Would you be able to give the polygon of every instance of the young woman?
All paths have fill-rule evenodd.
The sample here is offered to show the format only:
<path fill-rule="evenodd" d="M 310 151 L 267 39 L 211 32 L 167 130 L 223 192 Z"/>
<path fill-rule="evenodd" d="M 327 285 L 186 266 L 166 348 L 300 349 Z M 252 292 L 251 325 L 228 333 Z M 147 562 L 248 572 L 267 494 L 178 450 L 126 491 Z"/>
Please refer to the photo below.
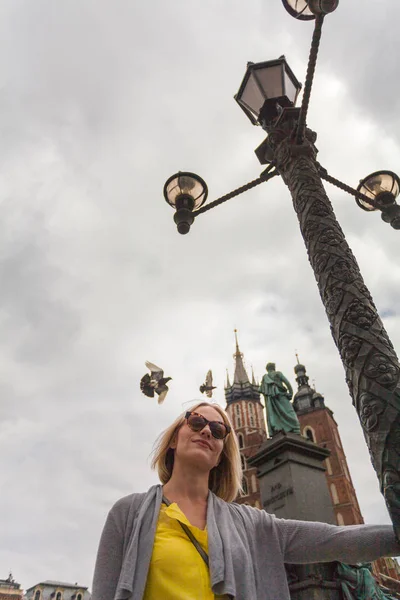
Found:
<path fill-rule="evenodd" d="M 339 560 L 345 563 L 368 562 L 383 556 L 400 555 L 400 549 L 390 525 L 363 525 L 340 527 L 322 523 L 279 519 L 263 510 L 233 503 L 241 486 L 241 466 L 238 444 L 227 415 L 217 404 L 200 403 L 177 419 L 162 435 L 155 450 L 152 466 L 157 469 L 161 483 L 150 488 L 146 493 L 129 495 L 119 500 L 109 512 L 100 541 L 93 583 L 92 600 L 212 600 L 216 598 L 243 600 L 290 600 L 284 563 L 301 564 Z"/>

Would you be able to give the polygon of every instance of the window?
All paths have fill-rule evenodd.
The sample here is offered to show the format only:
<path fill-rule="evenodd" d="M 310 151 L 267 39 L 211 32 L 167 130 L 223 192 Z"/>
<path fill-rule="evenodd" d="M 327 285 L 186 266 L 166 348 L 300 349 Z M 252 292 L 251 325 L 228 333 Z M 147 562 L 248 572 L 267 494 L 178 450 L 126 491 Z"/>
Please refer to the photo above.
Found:
<path fill-rule="evenodd" d="M 303 434 L 309 441 L 313 442 L 317 441 L 316 440 L 314 432 L 311 427 L 308 426 L 304 429 Z"/>
<path fill-rule="evenodd" d="M 240 408 L 238 404 L 236 404 L 236 425 L 238 428 L 241 427 L 241 421 Z"/>
<path fill-rule="evenodd" d="M 248 495 L 248 488 L 247 481 L 245 477 L 243 477 L 242 482 L 243 494 L 241 495 L 246 496 Z"/>
<path fill-rule="evenodd" d="M 36 590 L 34 597 L 34 600 L 40 600 L 41 596 L 41 594 L 40 590 Z"/>
<path fill-rule="evenodd" d="M 250 426 L 253 427 L 255 426 L 254 415 L 254 407 L 252 403 L 249 403 L 248 407 L 249 409 L 249 416 Z"/>
<path fill-rule="evenodd" d="M 334 505 L 335 504 L 339 504 L 339 500 L 338 495 L 335 484 L 332 483 L 330 487 L 332 497 Z"/>
<path fill-rule="evenodd" d="M 325 462 L 326 462 L 326 466 L 328 475 L 332 475 L 333 471 L 332 470 L 331 462 L 329 458 L 327 458 Z"/>
<path fill-rule="evenodd" d="M 337 444 L 340 449 L 341 447 L 341 445 L 338 434 L 336 430 L 334 430 L 334 435 L 336 443 Z"/>
<path fill-rule="evenodd" d="M 77 596 L 77 600 L 82 600 L 82 595 L 80 592 Z"/>
<path fill-rule="evenodd" d="M 62 596 L 61 592 L 57 592 L 56 599 L 57 600 L 62 600 Z"/>
<path fill-rule="evenodd" d="M 346 466 L 346 464 L 343 460 L 343 468 L 345 475 L 348 480 L 349 482 L 350 480 L 350 476 L 348 470 Z"/>
<path fill-rule="evenodd" d="M 241 465 L 243 470 L 246 470 L 246 462 L 244 457 L 241 453 L 240 457 L 241 459 Z"/>
<path fill-rule="evenodd" d="M 238 441 L 240 450 L 241 449 L 244 447 L 244 441 L 243 436 L 240 432 L 238 435 Z"/>
<path fill-rule="evenodd" d="M 343 526 L 345 525 L 343 517 L 341 513 L 337 513 L 337 523 L 338 525 Z"/>

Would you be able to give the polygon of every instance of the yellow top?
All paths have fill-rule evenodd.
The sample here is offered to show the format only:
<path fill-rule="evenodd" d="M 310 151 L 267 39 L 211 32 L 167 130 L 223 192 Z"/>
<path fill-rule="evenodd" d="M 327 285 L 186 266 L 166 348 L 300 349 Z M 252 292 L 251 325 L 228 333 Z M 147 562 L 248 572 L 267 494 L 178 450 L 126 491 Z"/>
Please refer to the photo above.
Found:
<path fill-rule="evenodd" d="M 208 555 L 208 536 L 207 529 L 201 530 L 191 524 L 175 502 L 169 506 L 161 505 L 146 586 L 143 600 L 213 600 L 217 598 L 221 599 L 226 597 L 214 596 L 211 588 L 209 571 L 203 559 L 196 548 L 180 525 L 179 521 L 185 524 L 190 530 L 204 550 Z"/>

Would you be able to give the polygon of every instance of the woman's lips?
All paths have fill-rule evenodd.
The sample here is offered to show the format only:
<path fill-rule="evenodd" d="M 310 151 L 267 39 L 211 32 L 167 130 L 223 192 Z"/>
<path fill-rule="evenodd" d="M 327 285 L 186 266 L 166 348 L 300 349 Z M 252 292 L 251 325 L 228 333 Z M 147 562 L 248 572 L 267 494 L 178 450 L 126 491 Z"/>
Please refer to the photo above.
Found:
<path fill-rule="evenodd" d="M 201 440 L 194 440 L 194 443 L 196 443 L 205 447 L 206 447 L 211 450 L 211 447 L 208 442 Z"/>

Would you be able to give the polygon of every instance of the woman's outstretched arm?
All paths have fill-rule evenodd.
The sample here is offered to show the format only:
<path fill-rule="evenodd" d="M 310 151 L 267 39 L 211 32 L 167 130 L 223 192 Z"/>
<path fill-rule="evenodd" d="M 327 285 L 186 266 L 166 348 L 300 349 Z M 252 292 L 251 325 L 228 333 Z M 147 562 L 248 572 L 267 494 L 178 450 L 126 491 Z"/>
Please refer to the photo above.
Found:
<path fill-rule="evenodd" d="M 400 544 L 396 541 L 392 525 L 367 525 L 337 526 L 324 523 L 279 519 L 275 519 L 281 539 L 285 562 L 295 564 L 305 564 L 309 563 L 339 561 L 352 564 L 359 562 L 369 562 L 383 556 L 400 556 Z"/>

